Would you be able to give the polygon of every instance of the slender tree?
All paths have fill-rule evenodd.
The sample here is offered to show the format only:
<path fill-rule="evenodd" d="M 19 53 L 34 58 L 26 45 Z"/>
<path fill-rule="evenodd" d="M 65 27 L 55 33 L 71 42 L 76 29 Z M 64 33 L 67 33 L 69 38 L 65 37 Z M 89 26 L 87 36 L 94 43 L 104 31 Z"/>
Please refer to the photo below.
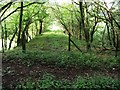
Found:
<path fill-rule="evenodd" d="M 81 27 L 84 32 L 87 45 L 86 43 L 86 49 L 89 50 L 90 48 L 89 35 L 88 27 L 86 27 L 85 22 L 85 16 L 83 4 L 83 0 L 79 0 L 79 5 L 81 17 Z M 87 21 L 86 20 L 86 22 L 87 22 Z"/>
<path fill-rule="evenodd" d="M 23 10 L 23 2 L 21 2 L 21 8 L 20 13 L 19 26 L 18 37 L 17 42 L 17 46 L 20 46 L 21 44 L 21 38 L 22 26 L 22 22 Z"/>

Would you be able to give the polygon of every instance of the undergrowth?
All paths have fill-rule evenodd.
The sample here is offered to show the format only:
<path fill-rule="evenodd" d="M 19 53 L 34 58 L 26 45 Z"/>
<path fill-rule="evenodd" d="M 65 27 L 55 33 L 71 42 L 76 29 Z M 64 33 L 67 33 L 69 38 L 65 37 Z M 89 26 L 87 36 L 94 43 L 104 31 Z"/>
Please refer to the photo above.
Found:
<path fill-rule="evenodd" d="M 91 51 L 91 52 L 82 53 L 76 49 L 74 45 L 72 43 L 71 46 L 71 52 L 67 51 L 68 39 L 67 35 L 62 34 L 64 33 L 58 32 L 47 32 L 43 34 L 39 36 L 38 36 L 30 41 L 31 42 L 27 43 L 27 49 L 26 53 L 22 53 L 22 51 L 20 47 L 15 48 L 14 50 L 8 51 L 4 54 L 4 57 L 9 59 L 7 60 L 19 60 L 23 63 L 24 63 L 29 66 L 34 64 L 35 63 L 50 64 L 62 67 L 86 67 L 99 69 L 103 69 L 107 68 L 112 69 L 119 68 L 119 63 L 120 57 L 116 57 L 109 55 L 109 57 L 104 56 L 101 56 L 96 53 Z M 81 43 L 79 40 L 75 40 L 75 38 L 73 38 L 73 39 L 78 46 L 82 49 L 83 48 L 85 48 L 85 43 L 81 41 Z"/>
<path fill-rule="evenodd" d="M 30 78 L 27 79 L 25 83 L 19 82 L 17 86 L 16 85 L 16 90 L 22 89 L 23 90 L 29 89 L 30 90 L 34 89 L 35 90 L 41 89 L 48 88 L 51 90 L 57 89 L 60 88 L 65 88 L 63 89 L 71 88 L 76 89 L 74 88 L 79 89 L 86 88 L 90 90 L 94 89 L 94 88 L 98 90 L 107 90 L 111 89 L 118 90 L 120 89 L 120 80 L 111 78 L 111 77 L 100 76 L 88 77 L 79 77 L 81 76 L 76 77 L 76 79 L 71 82 L 66 81 L 65 79 L 61 80 L 57 80 L 54 78 L 56 77 L 50 74 L 46 73 L 47 74 L 44 74 L 41 80 L 35 81 L 34 81 Z"/>

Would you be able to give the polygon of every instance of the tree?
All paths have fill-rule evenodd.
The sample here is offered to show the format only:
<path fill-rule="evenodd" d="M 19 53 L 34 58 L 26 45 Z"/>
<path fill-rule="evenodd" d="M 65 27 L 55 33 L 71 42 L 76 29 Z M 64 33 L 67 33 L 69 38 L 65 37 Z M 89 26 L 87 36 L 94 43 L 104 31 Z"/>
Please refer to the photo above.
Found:
<path fill-rule="evenodd" d="M 47 9 L 48 8 L 43 5 L 39 5 L 37 9 L 39 10 L 39 14 L 38 12 L 37 16 L 39 23 L 39 34 L 41 34 L 43 29 L 43 23 L 45 18 L 49 16 L 48 15 L 46 11 Z"/>
<path fill-rule="evenodd" d="M 19 25 L 19 29 L 17 42 L 17 46 L 20 46 L 21 42 L 21 38 L 20 40 L 22 29 L 22 22 L 23 10 L 23 2 L 21 2 L 21 7 L 20 14 Z"/>

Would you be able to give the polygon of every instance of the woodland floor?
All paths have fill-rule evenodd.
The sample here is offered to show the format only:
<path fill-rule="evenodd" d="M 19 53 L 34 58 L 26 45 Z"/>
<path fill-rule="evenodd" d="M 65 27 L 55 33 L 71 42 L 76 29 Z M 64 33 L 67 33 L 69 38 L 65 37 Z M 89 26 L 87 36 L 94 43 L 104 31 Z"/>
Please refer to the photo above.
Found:
<path fill-rule="evenodd" d="M 57 67 L 53 65 L 46 64 L 36 63 L 30 66 L 26 66 L 26 65 L 22 63 L 22 59 L 21 61 L 19 60 L 14 60 L 4 59 L 3 57 L 2 67 L 3 71 L 10 71 L 8 72 L 7 73 L 3 75 L 2 79 L 3 87 L 7 88 L 11 88 L 16 87 L 17 83 L 20 81 L 26 82 L 25 81 L 25 79 L 29 77 L 31 77 L 36 81 L 40 79 L 41 79 L 42 75 L 47 72 L 48 73 L 49 73 L 53 74 L 56 78 L 57 79 L 63 79 L 63 78 L 67 80 L 69 82 L 73 81 L 76 77 L 77 76 L 93 76 L 102 75 L 109 76 L 113 78 L 119 78 L 119 74 L 120 70 L 116 69 L 115 70 L 109 69 L 100 70 L 96 69 L 92 69 L 87 67 L 88 68 L 76 67 Z"/>
<path fill-rule="evenodd" d="M 2 83 L 3 81 L 3 87 L 10 88 L 12 88 L 16 86 L 19 81 L 25 82 L 24 80 L 29 77 L 33 77 L 31 78 L 33 79 L 37 81 L 37 80 L 41 79 L 42 76 L 45 72 L 53 74 L 55 76 L 56 76 L 57 79 L 63 79 L 63 78 L 70 82 L 76 78 L 76 76 L 89 76 L 102 75 L 109 76 L 113 78 L 118 78 L 118 77 L 120 70 L 106 70 L 100 71 L 93 69 L 95 70 L 88 68 L 63 68 L 57 67 L 50 65 L 45 65 L 37 64 L 30 67 L 28 67 L 25 65 L 19 62 L 13 61 L 15 62 L 11 62 L 3 61 L 3 69 L 7 69 L 5 68 L 10 67 L 10 69 L 11 73 L 9 73 L 3 76 L 2 81 L 3 79 Z"/>

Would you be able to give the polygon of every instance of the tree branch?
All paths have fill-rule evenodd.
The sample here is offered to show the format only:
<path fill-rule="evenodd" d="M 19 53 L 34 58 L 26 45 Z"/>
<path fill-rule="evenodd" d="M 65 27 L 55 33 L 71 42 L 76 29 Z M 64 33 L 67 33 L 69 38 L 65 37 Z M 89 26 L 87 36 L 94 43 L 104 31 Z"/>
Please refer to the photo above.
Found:
<path fill-rule="evenodd" d="M 1 23 L 3 21 L 10 16 L 19 9 L 22 7 L 17 7 L 17 8 L 5 17 L 2 19 L 0 21 Z M 23 6 L 23 8 L 24 8 L 33 4 L 44 4 L 46 2 L 39 3 L 41 2 L 31 2 L 33 3 L 29 3 L 28 5 Z"/>
<path fill-rule="evenodd" d="M 12 4 L 12 2 L 10 2 L 8 3 L 2 7 L 0 8 L 0 12 L 2 12 L 2 10 L 3 10 L 8 6 Z"/>
<path fill-rule="evenodd" d="M 0 17 L 2 17 L 9 8 L 11 7 L 12 3 L 11 1 L 11 3 L 4 11 Z"/>

